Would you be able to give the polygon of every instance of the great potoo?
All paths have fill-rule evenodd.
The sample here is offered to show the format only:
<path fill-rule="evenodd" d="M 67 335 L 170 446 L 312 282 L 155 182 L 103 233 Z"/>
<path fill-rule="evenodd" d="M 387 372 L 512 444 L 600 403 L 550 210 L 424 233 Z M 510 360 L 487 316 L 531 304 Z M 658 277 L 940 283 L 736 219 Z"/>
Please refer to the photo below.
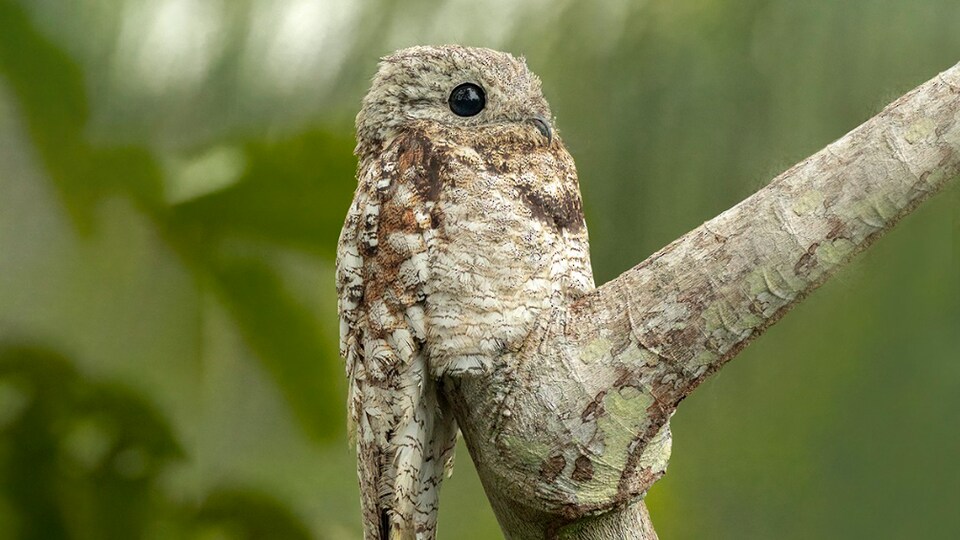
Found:
<path fill-rule="evenodd" d="M 539 81 L 520 58 L 487 49 L 444 46 L 407 48 L 383 59 L 357 118 L 358 186 L 340 237 L 337 265 L 341 343 L 349 384 L 349 412 L 356 439 L 365 535 L 370 540 L 401 538 L 433 539 L 436 528 L 439 485 L 452 460 L 458 427 L 439 390 L 446 380 L 490 369 L 520 349 L 538 314 L 594 288 L 575 165 L 557 133 Z"/>

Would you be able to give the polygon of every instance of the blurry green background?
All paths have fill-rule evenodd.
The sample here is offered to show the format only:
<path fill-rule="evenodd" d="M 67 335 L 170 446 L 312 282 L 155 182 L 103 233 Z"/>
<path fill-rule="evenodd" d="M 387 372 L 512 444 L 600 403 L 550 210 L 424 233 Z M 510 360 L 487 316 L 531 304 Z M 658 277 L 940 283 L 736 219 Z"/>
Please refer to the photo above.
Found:
<path fill-rule="evenodd" d="M 580 172 L 598 281 L 606 281 L 762 186 L 772 176 L 846 132 L 902 93 L 960 60 L 960 1 L 690 0 L 627 2 L 471 0 L 397 2 L 382 0 L 0 0 L 0 537 L 31 539 L 349 539 L 361 537 L 353 454 L 345 442 L 344 377 L 337 353 L 333 261 L 336 239 L 355 184 L 352 120 L 380 55 L 410 44 L 451 42 L 489 46 L 523 54 L 539 75 Z M 675 450 L 669 474 L 648 496 L 655 523 L 663 539 L 738 538 L 960 538 L 960 186 L 954 184 L 853 264 L 688 399 L 674 418 Z M 455 474 L 443 487 L 440 538 L 495 539 L 501 535 L 462 447 Z"/>

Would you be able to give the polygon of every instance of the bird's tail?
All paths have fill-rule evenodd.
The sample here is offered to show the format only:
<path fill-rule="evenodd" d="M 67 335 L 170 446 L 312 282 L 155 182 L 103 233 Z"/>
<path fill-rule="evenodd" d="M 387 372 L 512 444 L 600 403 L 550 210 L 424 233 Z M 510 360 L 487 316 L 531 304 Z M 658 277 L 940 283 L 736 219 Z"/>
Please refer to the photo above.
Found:
<path fill-rule="evenodd" d="M 451 465 L 457 433 L 456 423 L 452 416 L 441 413 L 435 382 L 425 373 L 422 360 L 418 355 L 409 367 L 413 372 L 391 380 L 406 382 L 387 388 L 374 384 L 364 384 L 362 390 L 351 388 L 351 393 L 358 391 L 362 410 L 355 416 L 357 435 L 358 467 L 361 487 L 366 540 L 433 540 L 435 536 L 440 483 Z"/>

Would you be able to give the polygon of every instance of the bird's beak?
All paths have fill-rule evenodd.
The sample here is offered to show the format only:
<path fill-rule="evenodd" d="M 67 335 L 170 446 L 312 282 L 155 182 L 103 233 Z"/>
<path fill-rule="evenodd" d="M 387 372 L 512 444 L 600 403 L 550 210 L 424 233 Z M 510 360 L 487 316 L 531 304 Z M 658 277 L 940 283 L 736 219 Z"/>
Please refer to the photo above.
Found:
<path fill-rule="evenodd" d="M 542 116 L 535 116 L 528 119 L 547 140 L 549 146 L 552 142 L 552 130 L 549 120 Z"/>

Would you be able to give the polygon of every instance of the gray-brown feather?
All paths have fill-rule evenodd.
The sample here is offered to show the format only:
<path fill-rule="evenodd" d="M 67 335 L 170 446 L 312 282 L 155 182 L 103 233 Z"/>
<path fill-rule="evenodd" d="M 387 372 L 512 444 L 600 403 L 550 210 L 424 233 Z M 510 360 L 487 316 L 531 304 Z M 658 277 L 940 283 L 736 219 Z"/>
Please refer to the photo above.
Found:
<path fill-rule="evenodd" d="M 575 165 L 557 136 L 550 141 L 525 119 L 533 116 L 550 117 L 537 80 L 520 60 L 496 51 L 449 46 L 406 49 L 384 60 L 358 116 L 358 187 L 339 242 L 337 279 L 341 319 L 341 352 L 347 363 L 350 417 L 356 437 L 366 539 L 435 538 L 439 485 L 452 457 L 457 430 L 455 420 L 443 407 L 438 387 L 444 379 L 488 368 L 521 346 L 539 313 L 594 288 Z M 445 107 L 450 89 L 466 80 L 484 85 L 488 98 L 487 110 L 473 118 L 458 118 Z"/>

